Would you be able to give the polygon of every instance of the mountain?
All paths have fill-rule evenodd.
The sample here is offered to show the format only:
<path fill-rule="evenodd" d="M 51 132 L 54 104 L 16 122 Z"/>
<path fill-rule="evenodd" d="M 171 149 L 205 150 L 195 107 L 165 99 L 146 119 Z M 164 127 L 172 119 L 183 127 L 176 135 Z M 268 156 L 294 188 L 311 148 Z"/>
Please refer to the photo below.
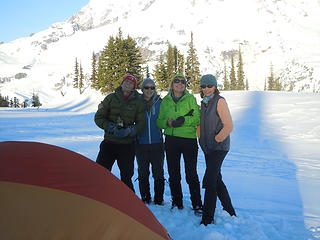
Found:
<path fill-rule="evenodd" d="M 101 51 L 106 44 L 110 35 L 116 36 L 120 27 L 124 36 L 128 34 L 136 40 L 150 68 L 154 66 L 155 62 L 161 51 L 166 51 L 168 41 L 177 46 L 180 51 L 186 54 L 192 31 L 195 45 L 201 66 L 201 73 L 211 73 L 216 74 L 221 82 L 224 63 L 229 67 L 231 53 L 236 53 L 240 46 L 244 63 L 244 72 L 249 84 L 250 90 L 263 90 L 264 83 L 270 74 L 270 68 L 272 63 L 275 75 L 280 78 L 287 90 L 320 92 L 320 72 L 319 68 L 320 58 L 320 0 L 245 0 L 241 1 L 233 0 L 141 0 L 137 1 L 123 0 L 91 0 L 88 5 L 83 7 L 79 12 L 66 21 L 52 24 L 47 30 L 7 43 L 0 44 L 0 94 L 11 97 L 30 98 L 33 92 L 37 92 L 45 102 L 50 100 L 59 93 L 65 96 L 70 91 L 75 58 L 81 63 L 88 80 L 91 70 L 91 59 L 92 53 Z"/>

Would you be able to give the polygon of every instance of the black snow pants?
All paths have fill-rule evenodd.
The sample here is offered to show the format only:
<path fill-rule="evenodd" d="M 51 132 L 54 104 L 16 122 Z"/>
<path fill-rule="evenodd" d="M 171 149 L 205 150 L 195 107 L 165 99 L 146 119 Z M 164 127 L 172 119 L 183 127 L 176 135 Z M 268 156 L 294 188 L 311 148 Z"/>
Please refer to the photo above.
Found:
<path fill-rule="evenodd" d="M 96 162 L 104 167 L 110 171 L 111 171 L 113 165 L 116 159 L 117 160 L 117 164 L 119 168 L 120 172 L 121 181 L 125 183 L 134 192 L 134 188 L 132 183 L 132 179 L 134 172 L 134 157 L 135 155 L 134 144 L 118 144 L 109 142 L 104 140 L 100 145 L 100 150 Z"/>
<path fill-rule="evenodd" d="M 136 157 L 138 165 L 138 173 L 139 187 L 141 198 L 143 202 L 149 203 L 151 199 L 150 192 L 149 176 L 150 174 L 150 165 L 151 165 L 153 180 L 154 178 L 154 200 L 155 204 L 162 204 L 163 200 L 164 186 L 164 168 L 163 170 L 164 162 L 164 147 L 162 141 L 161 143 L 149 144 L 136 144 Z"/>
<path fill-rule="evenodd" d="M 190 193 L 190 197 L 192 204 L 193 208 L 200 207 L 202 206 L 200 191 L 200 185 L 198 176 L 197 171 L 197 164 L 198 148 L 197 139 L 184 138 L 180 137 L 170 136 L 166 136 L 165 145 L 167 164 L 169 176 L 169 181 L 172 199 L 172 206 L 183 207 L 183 197 L 181 185 L 181 175 L 180 162 L 181 154 L 183 155 L 185 168 L 186 180 L 189 186 Z"/>
<path fill-rule="evenodd" d="M 203 183 L 202 187 L 205 188 L 205 193 L 203 209 L 202 221 L 205 225 L 209 224 L 213 222 L 216 205 L 217 196 L 222 204 L 224 210 L 228 212 L 231 216 L 236 215 L 233 207 L 231 201 L 228 191 L 222 179 L 221 170 L 222 163 L 225 157 L 228 152 L 226 151 L 214 151 L 208 154 L 205 154 L 206 165 L 206 169 L 205 174 L 203 179 Z"/>

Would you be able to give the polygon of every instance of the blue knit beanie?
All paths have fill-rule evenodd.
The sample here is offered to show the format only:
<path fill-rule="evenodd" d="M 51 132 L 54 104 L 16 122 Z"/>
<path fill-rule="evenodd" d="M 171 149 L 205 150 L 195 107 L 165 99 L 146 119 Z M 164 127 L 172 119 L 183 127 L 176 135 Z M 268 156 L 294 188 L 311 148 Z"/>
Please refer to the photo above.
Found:
<path fill-rule="evenodd" d="M 200 86 L 207 85 L 213 85 L 217 87 L 217 82 L 216 77 L 211 74 L 205 74 L 207 75 L 203 75 L 200 80 Z"/>
<path fill-rule="evenodd" d="M 142 91 L 144 87 L 146 84 L 149 84 L 155 87 L 155 82 L 150 78 L 145 78 L 142 83 L 141 88 Z"/>

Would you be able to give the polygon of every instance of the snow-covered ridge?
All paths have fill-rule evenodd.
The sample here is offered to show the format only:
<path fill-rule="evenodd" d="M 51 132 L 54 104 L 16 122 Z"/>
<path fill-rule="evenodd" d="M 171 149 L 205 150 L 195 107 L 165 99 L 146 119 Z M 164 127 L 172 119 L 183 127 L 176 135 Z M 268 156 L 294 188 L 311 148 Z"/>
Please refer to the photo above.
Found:
<path fill-rule="evenodd" d="M 286 1 L 246 0 L 241 1 L 231 0 L 198 0 L 179 0 L 175 1 L 163 0 L 142 0 L 138 1 L 122 0 L 91 0 L 88 5 L 83 7 L 79 12 L 64 22 L 54 23 L 47 30 L 4 44 L 0 44 L 0 94 L 12 97 L 20 95 L 26 96 L 33 91 L 37 92 L 41 95 L 44 91 L 52 96 L 56 95 L 55 85 L 65 79 L 67 83 L 72 79 L 75 57 L 80 61 L 86 74 L 90 74 L 92 52 L 100 52 L 107 43 L 109 36 L 117 34 L 120 27 L 124 36 L 128 34 L 137 40 L 139 46 L 146 51 L 145 57 L 150 67 L 154 66 L 155 62 L 161 51 L 166 51 L 168 41 L 174 45 L 186 55 L 191 32 L 194 32 L 194 41 L 201 66 L 201 73 L 211 73 L 219 75 L 223 70 L 224 60 L 229 68 L 230 62 L 228 52 L 235 51 L 241 48 L 244 64 L 244 72 L 251 90 L 263 90 L 264 83 L 270 73 L 270 64 L 273 65 L 275 75 L 279 76 L 288 89 L 291 87 L 290 82 L 294 82 L 293 91 L 320 91 L 320 50 L 319 46 L 320 38 L 320 3 L 316 0 L 305 1 L 297 0 Z M 17 74 L 27 77 L 16 79 Z M 64 91 L 68 91 L 66 85 Z"/>

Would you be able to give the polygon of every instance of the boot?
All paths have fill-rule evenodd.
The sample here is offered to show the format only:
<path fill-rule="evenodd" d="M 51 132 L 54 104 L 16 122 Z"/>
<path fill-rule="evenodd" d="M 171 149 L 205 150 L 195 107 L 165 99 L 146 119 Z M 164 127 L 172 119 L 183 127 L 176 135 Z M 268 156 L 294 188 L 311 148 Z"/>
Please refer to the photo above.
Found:
<path fill-rule="evenodd" d="M 183 208 L 183 204 L 182 197 L 183 199 L 182 192 L 181 183 L 179 182 L 170 182 L 170 187 L 172 199 L 172 205 L 171 209 L 174 209 L 172 208 L 176 207 L 180 210 L 184 209 Z"/>
<path fill-rule="evenodd" d="M 163 205 L 163 201 L 164 187 L 164 179 L 158 179 L 160 180 L 155 180 L 154 183 L 154 203 L 157 205 Z"/>
<path fill-rule="evenodd" d="M 139 187 L 141 198 L 142 201 L 147 204 L 150 204 L 151 200 L 150 190 L 149 181 L 147 180 L 139 180 Z"/>
<path fill-rule="evenodd" d="M 193 209 L 196 215 L 201 215 L 202 213 L 202 204 L 200 190 L 200 186 L 199 182 L 194 182 L 196 183 L 189 184 L 189 189 L 191 197 L 190 197 L 192 204 Z"/>
<path fill-rule="evenodd" d="M 203 224 L 206 226 L 209 224 L 213 223 L 216 205 L 217 196 L 215 188 L 206 188 L 205 191 L 205 195 L 203 209 L 202 219 L 201 224 Z"/>

